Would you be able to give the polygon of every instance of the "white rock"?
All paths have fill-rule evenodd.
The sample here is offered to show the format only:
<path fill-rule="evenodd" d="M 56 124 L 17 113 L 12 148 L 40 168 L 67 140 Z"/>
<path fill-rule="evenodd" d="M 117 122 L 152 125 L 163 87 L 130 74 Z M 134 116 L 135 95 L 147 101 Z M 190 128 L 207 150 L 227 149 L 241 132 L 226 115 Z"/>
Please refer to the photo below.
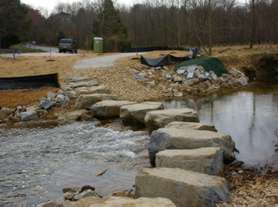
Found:
<path fill-rule="evenodd" d="M 82 81 L 74 82 L 69 84 L 70 87 L 76 89 L 76 88 L 85 87 L 97 86 L 98 84 L 99 83 L 95 80 L 90 80 L 92 81 Z"/>
<path fill-rule="evenodd" d="M 19 114 L 21 121 L 29 121 L 38 119 L 38 116 L 36 112 L 34 111 L 27 111 L 25 112 L 20 112 Z"/>
<path fill-rule="evenodd" d="M 175 203 L 177 207 L 211 207 L 215 206 L 217 202 L 227 201 L 229 196 L 229 192 L 227 183 L 224 178 L 221 177 L 208 175 L 191 171 L 184 170 L 175 168 L 155 168 L 151 169 L 143 169 L 142 172 L 137 175 L 135 183 L 136 189 L 136 197 L 164 197 L 169 199 Z"/>
<path fill-rule="evenodd" d="M 219 148 L 209 147 L 211 148 L 203 148 L 184 150 L 167 150 L 159 152 L 156 156 L 156 167 L 179 168 L 186 170 L 190 170 L 211 175 L 219 175 L 223 170 L 223 151 Z"/>

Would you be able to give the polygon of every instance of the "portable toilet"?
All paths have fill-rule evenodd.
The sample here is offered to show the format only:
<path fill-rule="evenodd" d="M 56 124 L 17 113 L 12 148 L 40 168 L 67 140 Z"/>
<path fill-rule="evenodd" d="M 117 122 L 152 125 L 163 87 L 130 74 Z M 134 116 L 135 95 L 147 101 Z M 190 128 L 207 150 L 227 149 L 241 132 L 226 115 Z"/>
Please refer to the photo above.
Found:
<path fill-rule="evenodd" d="M 103 53 L 103 38 L 101 37 L 94 37 L 94 52 L 99 53 Z"/>

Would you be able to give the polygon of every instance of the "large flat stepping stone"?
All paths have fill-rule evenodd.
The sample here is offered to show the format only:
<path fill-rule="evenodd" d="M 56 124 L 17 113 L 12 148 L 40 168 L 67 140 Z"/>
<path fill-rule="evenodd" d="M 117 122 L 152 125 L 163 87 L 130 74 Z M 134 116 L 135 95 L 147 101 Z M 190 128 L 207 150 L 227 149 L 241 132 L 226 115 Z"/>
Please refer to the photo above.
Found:
<path fill-rule="evenodd" d="M 91 81 L 85 81 L 73 82 L 69 84 L 70 87 L 74 89 L 82 87 L 89 87 L 96 86 L 98 85 L 98 81 L 94 80 L 89 80 Z"/>
<path fill-rule="evenodd" d="M 202 124 L 203 123 L 191 122 L 172 122 L 170 123 L 164 127 L 166 128 L 170 128 L 183 129 L 187 128 L 197 130 L 201 130 L 212 131 L 217 132 L 217 131 L 214 125 Z"/>
<path fill-rule="evenodd" d="M 109 94 L 88 94 L 84 95 L 80 95 L 76 101 L 76 103 L 75 107 L 78 109 L 88 109 L 94 104 L 100 101 L 107 100 L 115 100 L 116 98 L 116 97 Z"/>
<path fill-rule="evenodd" d="M 155 156 L 157 152 L 162 151 L 166 149 L 193 149 L 207 147 L 220 147 L 224 152 L 224 160 L 227 162 L 233 161 L 235 158 L 234 152 L 235 148 L 235 144 L 230 136 L 221 133 L 209 131 L 201 130 L 195 130 L 187 128 L 182 129 L 170 128 L 162 128 L 152 133 L 151 138 L 148 149 L 149 151 L 150 161 L 152 165 L 155 165 Z"/>
<path fill-rule="evenodd" d="M 220 148 L 214 147 L 208 148 L 203 148 L 184 150 L 165 150 L 157 153 L 156 158 L 156 167 L 179 168 L 186 170 L 189 170 L 198 172 L 211 175 L 219 175 L 223 170 L 223 152 Z"/>
<path fill-rule="evenodd" d="M 177 207 L 210 207 L 215 206 L 217 202 L 227 201 L 229 197 L 228 185 L 225 179 L 221 177 L 204 174 L 191 171 L 184 170 L 176 168 L 155 168 L 151 169 L 143 169 L 136 177 L 136 197 L 164 197 L 169 199 L 175 203 Z"/>
<path fill-rule="evenodd" d="M 115 118 L 120 117 L 120 109 L 121 107 L 126 105 L 135 104 L 135 102 L 125 101 L 106 100 L 105 100 L 97 103 L 90 108 L 97 118 L 103 118 L 101 119 L 110 118 Z"/>
<path fill-rule="evenodd" d="M 100 202 L 93 204 L 87 206 L 94 207 L 176 207 L 176 205 L 170 200 L 166 198 L 141 198 L 135 199 L 124 197 L 111 197 L 109 198 L 103 202 Z"/>
<path fill-rule="evenodd" d="M 171 122 L 175 121 L 194 122 L 199 122 L 199 119 L 196 111 L 192 109 L 186 108 L 182 108 L 184 109 L 167 109 L 163 110 L 151 111 L 146 114 L 145 120 L 145 124 L 151 131 L 160 128 L 164 127 Z"/>
<path fill-rule="evenodd" d="M 134 125 L 144 125 L 144 123 L 145 117 L 147 112 L 155 110 L 159 110 L 164 108 L 163 104 L 160 102 L 144 102 L 138 104 L 128 105 L 121 107 L 120 112 L 120 116 L 123 120 L 125 124 Z"/>
<path fill-rule="evenodd" d="M 100 93 L 100 94 L 105 93 L 110 93 L 110 92 L 105 86 L 101 85 L 99 86 L 85 87 L 81 87 L 76 89 L 76 92 L 81 95 L 85 94 L 89 94 Z"/>

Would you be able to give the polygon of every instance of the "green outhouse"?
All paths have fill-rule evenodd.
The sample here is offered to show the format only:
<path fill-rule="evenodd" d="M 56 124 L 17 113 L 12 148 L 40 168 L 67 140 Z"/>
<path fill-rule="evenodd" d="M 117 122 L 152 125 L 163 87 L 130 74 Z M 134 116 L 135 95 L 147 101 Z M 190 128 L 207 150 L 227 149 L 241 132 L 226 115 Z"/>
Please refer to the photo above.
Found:
<path fill-rule="evenodd" d="M 94 52 L 99 53 L 103 53 L 103 38 L 101 37 L 94 37 Z"/>

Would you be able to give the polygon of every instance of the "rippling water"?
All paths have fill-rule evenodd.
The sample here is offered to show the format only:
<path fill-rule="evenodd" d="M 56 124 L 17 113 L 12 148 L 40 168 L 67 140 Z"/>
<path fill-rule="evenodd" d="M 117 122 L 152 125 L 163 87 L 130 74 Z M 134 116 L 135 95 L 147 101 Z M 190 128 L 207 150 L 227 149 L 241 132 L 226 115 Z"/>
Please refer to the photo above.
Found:
<path fill-rule="evenodd" d="M 134 183 L 134 179 L 137 166 L 147 162 L 144 157 L 148 136 L 143 132 L 118 132 L 110 129 L 102 128 L 97 128 L 91 123 L 77 123 L 52 129 L 38 129 L 8 130 L 0 132 L 0 206 L 34 206 L 38 203 L 62 196 L 62 187 L 89 185 L 95 186 L 99 193 L 105 195 L 117 191 L 130 189 Z M 100 177 L 96 177 L 96 173 L 104 170 L 108 169 L 107 173 Z"/>
<path fill-rule="evenodd" d="M 271 166 L 278 169 L 278 154 L 275 150 L 275 145 L 278 144 L 278 92 L 272 91 L 261 93 L 249 91 L 243 91 L 221 97 L 201 105 L 199 112 L 200 119 L 202 123 L 214 124 L 219 131 L 231 135 L 236 143 L 236 146 L 240 152 L 237 156 L 239 160 L 244 161 L 246 165 L 249 165 L 259 167 Z M 174 101 L 166 103 L 168 108 L 181 108 L 187 106 L 189 102 L 181 101 Z"/>

